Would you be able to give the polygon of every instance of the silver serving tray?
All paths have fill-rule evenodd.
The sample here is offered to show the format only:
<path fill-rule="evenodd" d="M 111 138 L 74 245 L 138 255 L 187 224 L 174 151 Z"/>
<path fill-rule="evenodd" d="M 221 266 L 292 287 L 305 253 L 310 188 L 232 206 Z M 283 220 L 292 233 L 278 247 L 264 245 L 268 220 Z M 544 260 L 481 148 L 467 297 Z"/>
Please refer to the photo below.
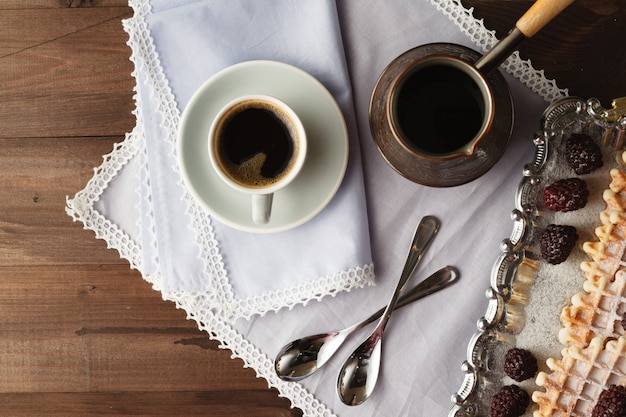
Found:
<path fill-rule="evenodd" d="M 502 242 L 501 251 L 491 271 L 491 283 L 486 292 L 488 306 L 485 315 L 478 320 L 476 332 L 469 342 L 466 359 L 461 366 L 464 376 L 462 386 L 452 397 L 453 406 L 448 417 L 464 417 L 487 416 L 492 396 L 504 385 L 514 383 L 523 387 L 530 395 L 538 388 L 532 380 L 517 383 L 506 376 L 503 370 L 503 358 L 506 351 L 514 346 L 523 347 L 534 353 L 538 360 L 540 370 L 547 371 L 544 360 L 550 357 L 560 358 L 561 345 L 558 341 L 559 315 L 562 308 L 569 303 L 572 296 L 581 291 L 584 277 L 578 266 L 586 256 L 581 248 L 582 242 L 597 240 L 593 232 L 599 224 L 599 213 L 606 206 L 601 195 L 610 183 L 609 169 L 619 166 L 623 168 L 622 155 L 626 140 L 626 97 L 614 100 L 612 109 L 604 109 L 598 100 L 569 97 L 556 102 L 545 110 L 540 125 L 540 130 L 534 137 L 535 153 L 533 161 L 523 167 L 523 176 L 515 195 L 515 208 L 512 212 L 513 229 L 510 237 Z M 587 206 L 575 212 L 556 213 L 543 209 L 541 201 L 544 187 L 557 179 L 577 176 L 561 158 L 562 144 L 571 133 L 586 133 L 596 140 L 603 150 L 603 167 L 591 173 L 579 177 L 586 181 L 591 192 Z M 580 239 L 568 260 L 558 265 L 549 265 L 541 259 L 537 238 L 541 230 L 549 223 L 570 224 L 576 226 Z M 534 408 L 532 401 L 525 415 L 531 416 Z"/>

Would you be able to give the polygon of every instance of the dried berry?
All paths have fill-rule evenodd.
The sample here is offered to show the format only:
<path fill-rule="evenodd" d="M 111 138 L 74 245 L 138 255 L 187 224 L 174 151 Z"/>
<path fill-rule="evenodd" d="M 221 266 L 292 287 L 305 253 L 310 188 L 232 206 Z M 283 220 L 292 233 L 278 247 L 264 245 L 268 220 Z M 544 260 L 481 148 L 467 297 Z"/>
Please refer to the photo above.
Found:
<path fill-rule="evenodd" d="M 624 312 L 622 316 L 621 324 L 624 331 L 626 331 L 626 312 Z"/>
<path fill-rule="evenodd" d="M 566 260 L 574 247 L 579 237 L 576 230 L 573 226 L 565 225 L 561 225 L 549 224 L 539 237 L 541 255 L 545 260 L 551 264 L 559 264 Z"/>
<path fill-rule="evenodd" d="M 492 397 L 489 409 L 489 417 L 519 417 L 524 413 L 530 401 L 530 398 L 527 392 L 515 385 L 509 385 L 501 388 L 499 392 Z"/>
<path fill-rule="evenodd" d="M 537 360 L 530 351 L 519 348 L 513 348 L 508 350 L 505 356 L 504 369 L 505 372 L 508 376 L 516 381 L 520 382 L 534 377 L 538 369 Z"/>
<path fill-rule="evenodd" d="M 591 137 L 585 134 L 573 134 L 566 140 L 565 147 L 565 157 L 567 162 L 574 170 L 576 174 L 580 175 L 587 174 L 602 166 L 603 166 L 601 149 L 594 141 Z"/>
<path fill-rule="evenodd" d="M 626 387 L 615 385 L 611 385 L 601 393 L 597 402 L 592 411 L 591 417 L 626 417 Z"/>
<path fill-rule="evenodd" d="M 544 206 L 551 210 L 565 212 L 577 210 L 584 207 L 586 205 L 589 192 L 585 181 L 578 178 L 569 178 L 556 181 L 544 189 L 543 200 Z"/>

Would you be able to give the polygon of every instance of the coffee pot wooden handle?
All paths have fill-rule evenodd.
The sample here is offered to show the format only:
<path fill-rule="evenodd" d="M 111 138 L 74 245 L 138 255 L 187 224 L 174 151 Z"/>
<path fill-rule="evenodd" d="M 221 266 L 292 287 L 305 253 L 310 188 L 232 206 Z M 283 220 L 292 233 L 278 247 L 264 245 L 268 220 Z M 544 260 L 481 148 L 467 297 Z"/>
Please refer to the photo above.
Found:
<path fill-rule="evenodd" d="M 516 23 L 516 27 L 525 37 L 529 38 L 533 36 L 562 11 L 571 4 L 575 0 L 537 0 L 531 7 Z"/>

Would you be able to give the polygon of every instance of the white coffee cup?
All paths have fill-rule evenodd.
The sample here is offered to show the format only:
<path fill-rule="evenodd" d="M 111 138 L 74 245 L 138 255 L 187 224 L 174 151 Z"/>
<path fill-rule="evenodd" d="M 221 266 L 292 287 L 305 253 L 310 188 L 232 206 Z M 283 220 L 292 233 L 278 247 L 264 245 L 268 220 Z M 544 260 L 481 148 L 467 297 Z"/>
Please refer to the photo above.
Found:
<path fill-rule="evenodd" d="M 215 117 L 210 128 L 208 140 L 209 157 L 213 168 L 221 179 L 233 189 L 251 195 L 252 205 L 252 221 L 257 224 L 267 224 L 270 220 L 274 193 L 284 188 L 296 178 L 304 164 L 307 148 L 306 134 L 302 122 L 294 111 L 284 102 L 274 97 L 265 95 L 248 95 L 239 97 L 225 105 Z"/>

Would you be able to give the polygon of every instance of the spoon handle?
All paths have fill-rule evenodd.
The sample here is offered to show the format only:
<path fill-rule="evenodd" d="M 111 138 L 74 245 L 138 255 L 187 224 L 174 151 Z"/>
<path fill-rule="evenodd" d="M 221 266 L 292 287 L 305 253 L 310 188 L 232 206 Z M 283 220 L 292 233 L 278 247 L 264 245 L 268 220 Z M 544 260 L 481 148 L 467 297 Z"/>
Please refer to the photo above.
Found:
<path fill-rule="evenodd" d="M 575 0 L 537 0 L 516 23 L 515 27 L 511 30 L 509 34 L 492 47 L 488 53 L 484 55 L 475 63 L 475 67 L 484 74 L 488 73 L 499 66 L 518 46 L 523 40 L 533 36 L 558 15 L 562 11 Z"/>
<path fill-rule="evenodd" d="M 399 299 L 394 309 L 398 309 L 445 288 L 449 285 L 457 281 L 459 277 L 459 272 L 454 266 L 447 266 L 440 269 L 418 284 L 418 285 L 402 294 Z M 379 311 L 381 316 L 384 311 L 382 307 Z"/>
<path fill-rule="evenodd" d="M 421 220 L 416 229 L 408 255 L 402 273 L 390 300 L 382 315 L 382 317 L 378 326 L 381 334 L 398 301 L 399 297 L 422 257 L 425 251 L 433 240 L 439 229 L 440 223 L 438 219 L 432 216 L 424 216 Z"/>
<path fill-rule="evenodd" d="M 456 281 L 459 277 L 459 273 L 457 269 L 451 266 L 447 266 L 440 269 L 414 287 L 402 293 L 398 300 L 394 310 L 398 309 L 445 288 Z M 356 326 L 352 332 L 355 332 L 379 319 L 385 313 L 385 307 L 381 308 Z"/>
<path fill-rule="evenodd" d="M 424 252 L 438 231 L 440 225 L 438 220 L 431 216 L 425 216 L 420 222 L 417 228 L 400 278 L 391 298 L 374 330 L 366 340 L 360 344 L 343 364 L 337 382 L 337 388 L 341 401 L 348 405 L 357 405 L 362 403 L 368 398 L 375 387 L 379 372 L 381 356 L 381 341 L 386 326 L 397 304 L 401 292 L 412 275 Z"/>
<path fill-rule="evenodd" d="M 532 37 L 558 15 L 562 11 L 570 5 L 575 0 L 537 0 L 521 18 L 516 22 L 516 28 L 518 29 L 528 38 Z"/>

